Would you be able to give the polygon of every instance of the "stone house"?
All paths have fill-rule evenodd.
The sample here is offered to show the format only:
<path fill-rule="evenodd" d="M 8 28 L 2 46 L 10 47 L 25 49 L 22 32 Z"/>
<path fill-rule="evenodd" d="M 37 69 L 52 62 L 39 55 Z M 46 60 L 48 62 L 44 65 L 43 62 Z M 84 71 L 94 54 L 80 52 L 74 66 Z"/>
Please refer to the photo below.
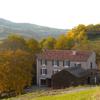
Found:
<path fill-rule="evenodd" d="M 94 72 L 94 70 L 98 70 L 96 63 L 96 56 L 95 52 L 89 51 L 84 51 L 68 50 L 45 50 L 45 51 L 39 54 L 37 54 L 37 85 L 40 86 L 51 86 L 52 84 L 52 76 L 54 80 L 54 76 L 58 73 L 62 72 L 64 70 L 71 73 L 69 75 L 75 76 L 76 78 L 77 74 L 80 76 L 77 77 L 79 77 L 82 75 L 80 74 L 77 73 L 81 73 L 80 72 L 80 70 L 78 70 L 79 69 L 81 69 L 82 73 L 83 73 L 83 76 L 82 77 L 87 75 L 87 70 L 88 72 L 88 76 L 90 72 L 91 73 L 90 69 L 91 70 Z M 74 74 L 73 72 L 72 74 L 71 72 L 73 71 L 70 70 L 73 70 Z M 74 71 L 75 69 L 76 70 L 78 71 Z"/>

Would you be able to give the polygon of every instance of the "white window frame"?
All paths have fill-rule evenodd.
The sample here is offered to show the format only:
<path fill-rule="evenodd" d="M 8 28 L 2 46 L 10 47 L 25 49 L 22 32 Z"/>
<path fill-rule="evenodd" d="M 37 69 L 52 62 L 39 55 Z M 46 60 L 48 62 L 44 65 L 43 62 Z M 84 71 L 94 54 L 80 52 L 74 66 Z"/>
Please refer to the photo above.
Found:
<path fill-rule="evenodd" d="M 71 67 L 66 64 L 65 63 L 69 61 L 68 60 L 64 60 L 64 66 L 66 68 L 68 68 Z"/>
<path fill-rule="evenodd" d="M 48 75 L 44 73 L 44 70 L 48 68 L 41 68 L 42 72 L 41 75 Z"/>
<path fill-rule="evenodd" d="M 45 60 L 48 61 L 45 59 L 41 59 L 41 66 L 46 67 Z"/>
<path fill-rule="evenodd" d="M 40 80 L 40 86 L 47 86 L 45 85 L 41 85 L 41 80 L 43 80 L 41 79 L 46 80 L 46 78 L 40 78 L 39 82 Z"/>
<path fill-rule="evenodd" d="M 43 58 L 42 62 L 42 66 L 45 66 L 45 60 Z"/>
<path fill-rule="evenodd" d="M 57 67 L 58 67 L 57 62 L 58 61 L 60 60 L 54 60 L 54 65 L 52 66 Z"/>

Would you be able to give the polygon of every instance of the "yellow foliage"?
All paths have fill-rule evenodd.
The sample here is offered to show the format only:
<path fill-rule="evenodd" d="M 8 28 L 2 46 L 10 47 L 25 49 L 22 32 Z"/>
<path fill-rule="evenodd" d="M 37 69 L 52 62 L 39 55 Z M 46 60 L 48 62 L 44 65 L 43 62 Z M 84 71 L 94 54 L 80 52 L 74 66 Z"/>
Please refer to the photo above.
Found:
<path fill-rule="evenodd" d="M 66 47 L 66 45 L 67 39 L 65 35 L 61 35 L 60 37 L 59 35 L 59 39 L 58 37 L 57 41 L 55 45 L 55 49 L 65 49 Z"/>
<path fill-rule="evenodd" d="M 31 54 L 25 51 L 23 51 L 19 49 L 19 50 L 14 51 L 10 50 L 6 51 L 0 51 L 0 92 L 9 91 L 13 90 L 14 92 L 15 90 L 16 94 L 21 93 L 23 90 L 25 86 L 29 86 L 31 84 L 32 76 L 32 66 L 33 60 Z"/>
<path fill-rule="evenodd" d="M 74 38 L 75 34 L 74 36 L 74 33 L 71 31 L 67 33 L 67 38 Z"/>

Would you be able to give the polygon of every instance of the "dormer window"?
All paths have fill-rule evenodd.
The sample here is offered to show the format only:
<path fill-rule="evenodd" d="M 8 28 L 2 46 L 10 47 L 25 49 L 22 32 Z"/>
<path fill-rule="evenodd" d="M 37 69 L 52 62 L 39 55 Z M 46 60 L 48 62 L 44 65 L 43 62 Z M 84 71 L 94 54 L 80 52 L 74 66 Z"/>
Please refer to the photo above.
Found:
<path fill-rule="evenodd" d="M 69 67 L 70 65 L 70 61 L 63 61 L 63 66 L 65 67 Z"/>
<path fill-rule="evenodd" d="M 53 60 L 52 63 L 53 66 L 59 66 L 59 60 Z"/>

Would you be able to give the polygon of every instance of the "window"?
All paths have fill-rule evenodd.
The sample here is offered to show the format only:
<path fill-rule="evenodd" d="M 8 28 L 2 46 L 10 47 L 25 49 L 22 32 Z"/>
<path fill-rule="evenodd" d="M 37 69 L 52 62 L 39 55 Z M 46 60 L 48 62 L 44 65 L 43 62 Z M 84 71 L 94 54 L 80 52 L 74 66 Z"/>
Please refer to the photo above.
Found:
<path fill-rule="evenodd" d="M 47 60 L 44 60 L 40 59 L 40 64 L 43 65 L 47 65 Z"/>
<path fill-rule="evenodd" d="M 42 75 L 46 75 L 47 73 L 47 69 L 46 68 L 42 68 L 41 70 L 40 68 L 40 74 Z"/>
<path fill-rule="evenodd" d="M 75 67 L 77 67 L 77 64 L 74 64 Z"/>
<path fill-rule="evenodd" d="M 42 60 L 42 65 L 47 65 L 47 60 Z"/>
<path fill-rule="evenodd" d="M 81 67 L 81 64 L 77 64 L 78 67 Z"/>
<path fill-rule="evenodd" d="M 80 63 L 76 63 L 75 66 L 76 67 L 81 67 L 81 64 Z"/>
<path fill-rule="evenodd" d="M 42 65 L 42 59 L 39 60 L 41 65 Z"/>
<path fill-rule="evenodd" d="M 59 60 L 53 60 L 52 63 L 53 66 L 59 66 Z"/>
<path fill-rule="evenodd" d="M 70 61 L 63 61 L 63 66 L 67 67 L 70 66 Z"/>
<path fill-rule="evenodd" d="M 40 83 L 41 81 L 41 85 L 46 85 L 46 79 L 41 79 Z"/>

